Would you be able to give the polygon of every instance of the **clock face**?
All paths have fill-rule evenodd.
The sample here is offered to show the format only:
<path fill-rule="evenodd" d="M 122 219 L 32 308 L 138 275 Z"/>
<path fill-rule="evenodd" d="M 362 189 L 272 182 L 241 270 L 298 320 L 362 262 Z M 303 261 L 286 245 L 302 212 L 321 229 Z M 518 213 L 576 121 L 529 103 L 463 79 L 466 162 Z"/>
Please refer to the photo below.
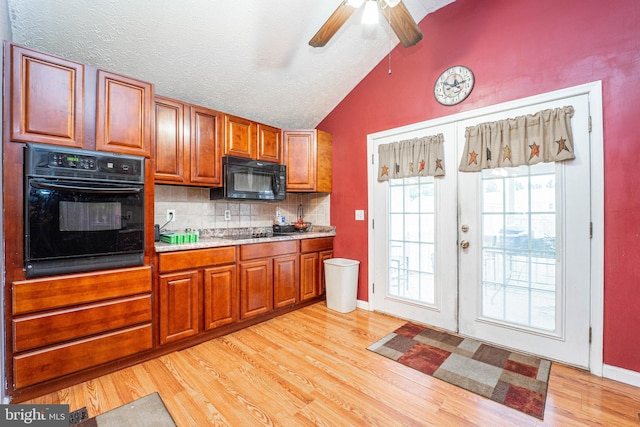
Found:
<path fill-rule="evenodd" d="M 474 76 L 470 69 L 464 66 L 453 66 L 443 72 L 436 81 L 434 88 L 434 95 L 437 101 L 444 105 L 454 105 L 460 103 L 469 95 L 473 88 L 474 84 Z"/>

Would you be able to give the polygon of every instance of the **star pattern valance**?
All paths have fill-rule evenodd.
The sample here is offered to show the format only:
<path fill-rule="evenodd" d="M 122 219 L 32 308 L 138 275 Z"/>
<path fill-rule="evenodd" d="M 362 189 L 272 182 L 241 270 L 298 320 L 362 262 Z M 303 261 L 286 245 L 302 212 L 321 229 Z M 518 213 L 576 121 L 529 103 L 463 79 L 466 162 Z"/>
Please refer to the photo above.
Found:
<path fill-rule="evenodd" d="M 378 147 L 379 159 L 378 181 L 386 181 L 390 179 L 423 176 L 442 176 L 445 174 L 444 165 L 444 137 L 442 133 L 437 135 L 415 138 L 381 145 Z"/>
<path fill-rule="evenodd" d="M 574 111 L 573 106 L 567 106 L 560 108 L 542 110 L 537 113 L 493 122 L 488 122 L 465 128 L 465 148 L 458 169 L 463 172 L 475 172 L 484 169 L 530 165 L 542 162 L 553 162 L 574 159 L 574 147 L 570 122 Z"/>

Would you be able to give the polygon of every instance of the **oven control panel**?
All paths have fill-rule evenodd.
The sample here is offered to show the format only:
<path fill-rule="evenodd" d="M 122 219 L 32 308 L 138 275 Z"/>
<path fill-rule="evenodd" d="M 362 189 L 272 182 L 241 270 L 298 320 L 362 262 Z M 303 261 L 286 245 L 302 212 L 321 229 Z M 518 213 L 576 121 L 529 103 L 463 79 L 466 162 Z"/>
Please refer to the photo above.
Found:
<path fill-rule="evenodd" d="M 106 181 L 117 181 L 144 182 L 144 157 L 78 149 L 64 148 L 30 143 L 26 145 L 25 158 L 25 176 L 54 177 L 97 180 Z"/>
<path fill-rule="evenodd" d="M 55 167 L 74 168 L 90 170 L 94 170 L 97 169 L 97 160 L 94 156 L 90 156 L 74 154 L 70 154 L 57 152 L 49 153 L 49 166 Z"/>

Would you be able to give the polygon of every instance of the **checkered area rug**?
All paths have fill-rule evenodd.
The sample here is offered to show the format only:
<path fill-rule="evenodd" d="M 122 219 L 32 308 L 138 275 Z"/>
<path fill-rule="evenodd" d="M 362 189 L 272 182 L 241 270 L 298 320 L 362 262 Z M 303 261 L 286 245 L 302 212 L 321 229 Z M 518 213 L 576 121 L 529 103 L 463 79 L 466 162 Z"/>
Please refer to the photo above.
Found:
<path fill-rule="evenodd" d="M 551 362 L 547 360 L 525 355 L 489 345 L 476 340 L 462 337 L 411 323 L 407 323 L 395 331 L 367 348 L 372 351 L 422 372 L 538 418 L 543 419 Z"/>

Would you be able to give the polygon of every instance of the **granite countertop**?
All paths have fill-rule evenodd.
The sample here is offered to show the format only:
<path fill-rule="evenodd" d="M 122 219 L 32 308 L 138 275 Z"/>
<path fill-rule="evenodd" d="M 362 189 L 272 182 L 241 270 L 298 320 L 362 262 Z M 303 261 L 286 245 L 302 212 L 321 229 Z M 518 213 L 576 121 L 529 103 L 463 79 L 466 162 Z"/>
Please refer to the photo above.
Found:
<path fill-rule="evenodd" d="M 308 232 L 301 232 L 275 236 L 248 238 L 241 238 L 209 237 L 199 238 L 198 242 L 193 243 L 175 244 L 160 242 L 154 242 L 156 253 L 190 250 L 229 246 L 272 242 L 292 240 L 298 240 L 314 238 L 331 237 L 336 235 L 335 228 L 325 231 L 317 231 L 313 230 Z"/>

